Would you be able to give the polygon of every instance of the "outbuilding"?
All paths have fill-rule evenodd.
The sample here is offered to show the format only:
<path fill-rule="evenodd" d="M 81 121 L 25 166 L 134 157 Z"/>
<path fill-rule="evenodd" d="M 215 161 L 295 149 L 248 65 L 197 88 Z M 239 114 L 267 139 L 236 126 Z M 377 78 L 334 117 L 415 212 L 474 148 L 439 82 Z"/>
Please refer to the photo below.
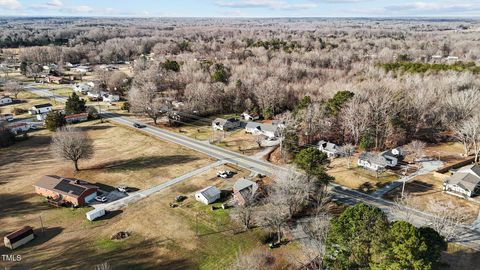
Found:
<path fill-rule="evenodd" d="M 237 180 L 234 185 L 233 188 L 233 195 L 235 203 L 239 205 L 245 205 L 251 202 L 252 199 L 258 189 L 258 184 L 254 182 L 244 178 L 240 178 L 242 179 Z"/>
<path fill-rule="evenodd" d="M 35 237 L 33 230 L 33 228 L 29 226 L 26 226 L 26 227 L 8 234 L 4 237 L 4 246 L 13 250 L 33 240 Z"/>
<path fill-rule="evenodd" d="M 220 199 L 221 195 L 221 191 L 217 188 L 213 186 L 209 186 L 199 191 L 195 194 L 195 199 L 198 201 L 203 203 L 207 205 L 212 203 Z"/>

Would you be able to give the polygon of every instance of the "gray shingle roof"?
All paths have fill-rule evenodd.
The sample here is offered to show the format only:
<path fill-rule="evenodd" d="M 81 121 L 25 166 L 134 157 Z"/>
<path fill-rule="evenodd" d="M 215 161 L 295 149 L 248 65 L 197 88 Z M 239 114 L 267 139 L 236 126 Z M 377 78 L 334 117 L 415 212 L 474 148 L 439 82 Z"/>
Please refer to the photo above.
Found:
<path fill-rule="evenodd" d="M 475 174 L 462 172 L 457 172 L 447 179 L 448 184 L 455 185 L 456 185 L 466 190 L 473 191 L 474 191 L 476 186 L 480 185 L 480 177 L 476 176 Z"/>
<path fill-rule="evenodd" d="M 199 191 L 206 199 L 210 201 L 211 200 L 215 199 L 221 192 L 220 190 L 213 186 L 209 186 Z"/>
<path fill-rule="evenodd" d="M 248 188 L 252 186 L 256 186 L 257 184 L 255 182 L 248 180 L 244 178 L 240 178 L 242 179 L 237 180 L 234 185 L 233 189 L 239 191 L 240 191 L 244 189 Z"/>
<path fill-rule="evenodd" d="M 359 159 L 362 160 L 367 161 L 372 164 L 375 164 L 383 166 L 387 166 L 388 164 L 386 158 L 381 155 L 376 154 L 369 152 L 364 152 L 360 154 Z"/>
<path fill-rule="evenodd" d="M 253 129 L 255 128 L 262 131 L 272 132 L 276 132 L 278 130 L 278 126 L 276 125 L 259 123 L 255 122 L 248 122 L 246 126 L 247 129 Z"/>

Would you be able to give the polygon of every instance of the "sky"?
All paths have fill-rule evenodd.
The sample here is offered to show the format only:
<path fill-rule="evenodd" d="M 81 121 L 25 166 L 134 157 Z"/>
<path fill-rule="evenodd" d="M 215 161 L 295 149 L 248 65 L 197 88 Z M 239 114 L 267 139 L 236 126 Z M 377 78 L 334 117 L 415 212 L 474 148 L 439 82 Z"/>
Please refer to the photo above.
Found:
<path fill-rule="evenodd" d="M 440 17 L 476 17 L 480 15 L 480 0 L 428 0 L 422 1 L 396 0 L 0 0 L 0 16 L 93 16 L 126 17 L 410 17 L 417 16 Z"/>

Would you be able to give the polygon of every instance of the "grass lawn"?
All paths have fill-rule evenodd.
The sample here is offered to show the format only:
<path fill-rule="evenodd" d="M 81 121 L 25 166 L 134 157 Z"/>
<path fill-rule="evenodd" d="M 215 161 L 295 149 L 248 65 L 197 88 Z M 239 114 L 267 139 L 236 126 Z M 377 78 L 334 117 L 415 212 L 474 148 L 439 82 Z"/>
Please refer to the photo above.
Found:
<path fill-rule="evenodd" d="M 351 157 L 351 165 L 349 169 L 347 166 L 347 160 L 344 158 L 337 158 L 332 161 L 327 172 L 332 176 L 335 177 L 335 182 L 341 185 L 351 188 L 356 189 L 363 192 L 370 193 L 383 186 L 399 178 L 396 174 L 386 171 L 377 175 L 375 172 L 359 167 L 353 162 L 356 161 L 356 157 Z"/>
<path fill-rule="evenodd" d="M 1 235 L 26 225 L 34 226 L 38 236 L 36 240 L 14 253 L 22 255 L 22 266 L 26 269 L 91 269 L 96 265 L 107 262 L 115 269 L 225 269 L 233 262 L 239 251 L 246 252 L 253 248 L 262 247 L 257 237 L 264 232 L 260 229 L 234 234 L 231 229 L 238 226 L 230 221 L 229 210 L 211 210 L 211 206 L 202 205 L 193 199 L 194 192 L 208 185 L 217 185 L 223 189 L 229 189 L 238 178 L 249 175 L 248 171 L 226 165 L 213 169 L 129 206 L 99 221 L 91 222 L 85 219 L 85 214 L 90 208 L 71 209 L 67 208 L 52 208 L 45 203 L 45 199 L 34 194 L 32 184 L 40 177 L 47 174 L 57 174 L 71 177 L 71 163 L 55 160 L 51 154 L 49 146 L 51 133 L 45 130 L 40 130 L 31 134 L 29 139 L 2 150 L 0 157 L 0 186 L 0 205 Z M 113 186 L 124 183 L 139 188 L 149 187 L 211 162 L 208 158 L 188 150 L 121 127 L 95 121 L 78 125 L 86 130 L 93 139 L 96 152 L 92 160 L 81 162 L 81 170 L 76 177 Z M 188 199 L 179 207 L 170 209 L 169 204 L 179 193 L 188 195 Z M 216 171 L 227 169 L 238 172 L 233 178 L 226 180 L 215 177 Z M 131 237 L 120 241 L 110 239 L 111 235 L 120 231 L 131 231 Z M 1 254 L 13 254 L 4 247 L 0 247 Z M 271 252 L 275 253 L 292 249 L 288 246 Z M 41 220 L 46 228 L 43 234 L 40 229 Z"/>
<path fill-rule="evenodd" d="M 66 97 L 72 96 L 70 95 L 73 93 L 73 89 L 72 89 L 68 87 L 63 87 L 61 88 L 57 88 L 49 90 L 54 94 Z"/>
<path fill-rule="evenodd" d="M 473 222 L 477 218 L 479 210 L 478 205 L 458 197 L 444 193 L 442 190 L 442 180 L 439 179 L 433 176 L 433 172 L 428 174 L 419 176 L 416 177 L 405 185 L 405 192 L 410 193 L 413 197 L 414 203 L 418 209 L 426 209 L 432 200 L 441 201 L 452 202 L 458 209 L 462 209 L 466 214 L 469 222 Z M 398 188 L 385 195 L 385 198 L 393 200 L 401 196 L 401 188 Z"/>
<path fill-rule="evenodd" d="M 246 134 L 244 129 L 239 129 L 230 133 L 226 133 L 224 139 L 222 133 L 223 132 L 215 132 L 217 133 L 215 137 L 218 138 L 219 142 L 215 143 L 219 146 L 224 147 L 230 150 L 234 151 L 248 155 L 253 155 L 262 150 L 264 148 L 259 148 L 257 143 L 255 141 L 255 135 L 250 134 Z"/>

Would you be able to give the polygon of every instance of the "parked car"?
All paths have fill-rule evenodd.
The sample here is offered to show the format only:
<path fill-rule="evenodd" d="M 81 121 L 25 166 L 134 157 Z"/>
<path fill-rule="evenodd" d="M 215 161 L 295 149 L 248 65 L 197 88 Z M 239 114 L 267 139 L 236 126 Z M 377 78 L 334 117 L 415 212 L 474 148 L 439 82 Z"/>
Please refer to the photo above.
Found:
<path fill-rule="evenodd" d="M 233 176 L 233 172 L 229 171 L 218 171 L 217 173 L 217 177 L 220 177 L 224 179 L 229 178 Z"/>
<path fill-rule="evenodd" d="M 186 198 L 187 200 L 187 197 L 183 195 L 178 195 L 177 197 L 176 195 L 175 201 L 177 202 L 181 202 L 185 200 Z"/>
<path fill-rule="evenodd" d="M 104 196 L 96 196 L 95 199 L 96 201 L 104 203 L 105 202 L 107 202 L 107 198 Z"/>
<path fill-rule="evenodd" d="M 134 123 L 133 126 L 136 128 L 146 128 L 147 126 L 143 124 L 138 123 Z"/>
<path fill-rule="evenodd" d="M 124 193 L 128 192 L 129 188 L 126 186 L 120 186 L 116 188 L 118 189 L 117 190 Z"/>

